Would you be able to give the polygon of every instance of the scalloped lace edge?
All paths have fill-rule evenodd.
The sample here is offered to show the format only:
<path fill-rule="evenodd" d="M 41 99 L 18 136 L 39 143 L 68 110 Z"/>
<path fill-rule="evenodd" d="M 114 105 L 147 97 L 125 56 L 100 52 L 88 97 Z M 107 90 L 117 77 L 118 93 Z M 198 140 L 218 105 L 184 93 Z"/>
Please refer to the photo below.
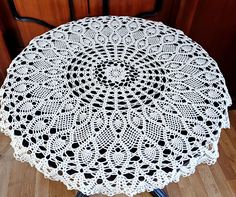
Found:
<path fill-rule="evenodd" d="M 110 191 L 103 186 L 99 188 L 94 188 L 92 189 L 87 187 L 84 183 L 88 181 L 86 178 L 78 180 L 77 187 L 69 185 L 71 184 L 67 182 L 67 180 L 62 178 L 62 177 L 55 174 L 48 175 L 50 174 L 38 166 L 34 157 L 30 157 L 27 153 L 22 154 L 21 156 L 17 156 L 17 147 L 13 146 L 18 142 L 12 136 L 12 135 L 6 127 L 7 123 L 4 123 L 2 119 L 3 114 L 0 108 L 0 132 L 4 133 L 5 135 L 10 137 L 11 141 L 10 144 L 13 149 L 14 153 L 14 158 L 21 162 L 26 162 L 43 174 L 45 178 L 55 181 L 59 181 L 65 184 L 68 190 L 78 190 L 87 195 L 102 194 L 111 196 L 123 193 L 131 197 L 139 193 L 147 191 L 148 192 L 152 191 L 155 189 L 162 189 L 170 183 L 179 181 L 181 177 L 186 177 L 191 175 L 195 173 L 195 170 L 198 165 L 203 164 L 211 165 L 215 164 L 219 156 L 218 149 L 218 143 L 221 132 L 221 129 L 230 128 L 229 116 L 228 113 L 222 121 L 223 122 L 222 127 L 218 128 L 219 132 L 219 136 L 212 144 L 212 149 L 208 155 L 205 150 L 204 154 L 197 158 L 192 158 L 187 166 L 183 166 L 179 171 L 174 170 L 176 174 L 172 173 L 172 178 L 169 178 L 162 182 L 162 184 L 156 183 L 158 184 L 151 185 L 144 182 L 142 186 L 133 186 L 135 187 L 130 186 L 128 190 L 120 187 L 116 187 L 114 191 Z M 233 103 L 229 95 L 227 102 L 226 100 L 226 104 L 225 111 Z M 3 94 L 4 89 L 0 89 L 0 101 Z"/>

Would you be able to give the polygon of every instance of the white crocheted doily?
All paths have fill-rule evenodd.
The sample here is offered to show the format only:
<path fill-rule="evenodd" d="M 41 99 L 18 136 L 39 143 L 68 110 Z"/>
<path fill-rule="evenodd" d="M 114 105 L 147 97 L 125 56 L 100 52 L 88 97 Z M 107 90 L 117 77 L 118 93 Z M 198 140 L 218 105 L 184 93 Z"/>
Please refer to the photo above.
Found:
<path fill-rule="evenodd" d="M 131 196 L 145 190 L 150 191 L 156 188 L 162 188 L 170 182 L 178 181 L 180 176 L 186 176 L 193 173 L 197 165 L 204 162 L 210 164 L 214 163 L 218 156 L 217 144 L 219 139 L 221 128 L 229 127 L 227 107 L 232 103 L 222 75 L 215 61 L 199 45 L 183 34 L 183 32 L 169 27 L 161 23 L 130 17 L 118 17 L 112 16 L 87 18 L 65 24 L 33 39 L 28 46 L 14 60 L 8 70 L 8 75 L 2 87 L 3 95 L 1 109 L 1 120 L 2 131 L 12 139 L 11 145 L 14 149 L 14 156 L 19 160 L 28 162 L 47 177 L 51 179 L 61 181 L 70 189 L 77 189 L 88 195 L 99 193 L 110 195 L 124 193 Z"/>

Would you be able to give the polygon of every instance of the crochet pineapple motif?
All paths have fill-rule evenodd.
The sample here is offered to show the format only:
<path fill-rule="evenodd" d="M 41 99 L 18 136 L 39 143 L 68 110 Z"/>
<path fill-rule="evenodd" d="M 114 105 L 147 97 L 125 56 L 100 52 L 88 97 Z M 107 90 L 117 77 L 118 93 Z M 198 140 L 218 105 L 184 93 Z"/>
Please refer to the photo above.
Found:
<path fill-rule="evenodd" d="M 227 108 L 231 103 L 224 79 L 215 61 L 196 43 L 179 31 L 161 23 L 130 17 L 93 17 L 71 22 L 61 26 L 33 39 L 30 43 L 12 63 L 8 70 L 8 75 L 2 87 L 3 95 L 1 106 L 1 124 L 3 128 L 3 132 L 11 137 L 16 159 L 26 161 L 33 165 L 47 177 L 64 182 L 69 189 L 77 189 L 88 195 L 99 193 L 110 195 L 124 193 L 131 196 L 145 190 L 151 191 L 156 188 L 162 188 L 170 182 L 179 180 L 179 176 L 186 176 L 193 173 L 197 165 L 203 162 L 210 164 L 214 163 L 218 156 L 217 145 L 221 129 L 229 126 Z"/>

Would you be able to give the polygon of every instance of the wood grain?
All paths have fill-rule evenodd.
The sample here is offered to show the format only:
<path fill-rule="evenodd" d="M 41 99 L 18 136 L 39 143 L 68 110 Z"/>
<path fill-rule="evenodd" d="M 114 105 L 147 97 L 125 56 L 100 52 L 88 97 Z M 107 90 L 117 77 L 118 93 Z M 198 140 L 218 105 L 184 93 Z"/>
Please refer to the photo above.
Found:
<path fill-rule="evenodd" d="M 219 145 L 220 156 L 216 164 L 211 166 L 203 165 L 198 166 L 195 173 L 188 177 L 182 177 L 178 183 L 171 183 L 165 188 L 169 196 L 170 197 L 236 197 L 236 139 L 236 110 L 230 111 L 231 129 L 223 129 Z M 6 136 L 0 133 L 0 197 L 43 197 L 74 197 L 76 192 L 67 190 L 65 186 L 61 183 L 45 179 L 43 175 L 30 166 L 29 164 L 16 161 L 13 156 L 13 151 L 9 144 L 11 140 Z M 150 193 L 141 193 L 135 197 L 151 197 Z M 98 194 L 92 197 L 104 197 Z M 118 197 L 125 197 L 125 195 L 115 195 Z"/>
<path fill-rule="evenodd" d="M 134 16 L 142 12 L 145 12 L 153 10 L 154 4 L 155 6 L 155 1 L 153 0 L 127 0 L 120 3 L 122 1 L 118 0 L 110 0 L 109 6 L 110 14 L 113 15 L 125 15 Z"/>
<path fill-rule="evenodd" d="M 4 79 L 5 78 L 1 77 L 2 76 L 6 76 L 7 73 L 6 70 L 8 67 L 11 61 L 10 53 L 9 53 L 5 40 L 3 31 L 1 31 L 1 25 L 0 27 L 0 83 L 1 85 Z"/>
<path fill-rule="evenodd" d="M 39 0 L 41 1 L 35 0 L 30 0 L 32 1 L 24 0 L 14 0 L 18 13 L 22 16 L 32 17 L 43 20 L 52 25 L 58 26 L 59 25 L 68 22 L 70 17 L 69 12 L 68 1 L 66 0 Z M 49 29 L 40 25 L 34 23 L 30 23 L 18 21 L 17 23 L 23 42 L 24 46 L 28 45 L 29 41 L 34 37 L 43 33 L 49 30 Z"/>

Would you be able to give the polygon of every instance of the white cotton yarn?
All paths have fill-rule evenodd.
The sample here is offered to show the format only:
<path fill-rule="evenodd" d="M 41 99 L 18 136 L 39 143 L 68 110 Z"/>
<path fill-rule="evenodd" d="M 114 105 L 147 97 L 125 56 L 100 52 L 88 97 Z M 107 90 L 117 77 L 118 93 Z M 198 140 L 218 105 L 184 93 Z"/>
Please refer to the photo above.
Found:
<path fill-rule="evenodd" d="M 77 189 L 88 195 L 99 193 L 111 196 L 119 193 L 123 193 L 131 196 L 146 190 L 151 191 L 156 188 L 162 188 L 170 182 L 178 181 L 181 176 L 187 176 L 194 173 L 196 166 L 201 163 L 213 164 L 218 156 L 217 144 L 219 139 L 221 128 L 229 127 L 227 107 L 232 103 L 222 75 L 215 61 L 199 45 L 183 34 L 183 32 L 167 26 L 161 23 L 130 17 L 103 16 L 87 18 L 62 25 L 32 40 L 28 46 L 15 58 L 9 68 L 7 77 L 2 87 L 1 114 L 1 131 L 10 136 L 16 159 L 28 162 L 47 177 L 53 180 L 61 181 L 70 189 Z"/>

